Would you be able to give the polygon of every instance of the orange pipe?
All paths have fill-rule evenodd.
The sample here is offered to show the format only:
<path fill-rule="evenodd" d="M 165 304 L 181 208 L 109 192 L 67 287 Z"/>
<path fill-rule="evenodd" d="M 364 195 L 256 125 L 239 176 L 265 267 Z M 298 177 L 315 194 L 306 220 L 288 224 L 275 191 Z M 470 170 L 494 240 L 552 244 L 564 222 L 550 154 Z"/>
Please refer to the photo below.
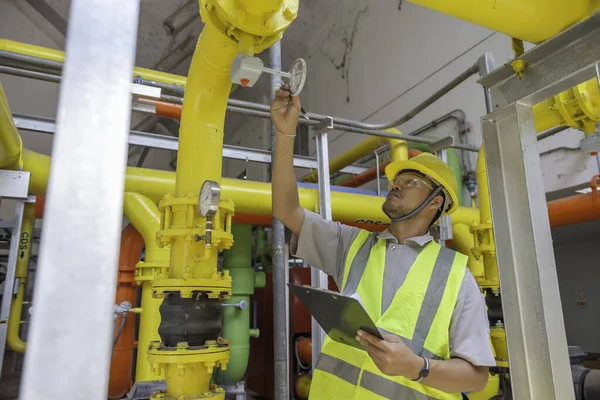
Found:
<path fill-rule="evenodd" d="M 113 349 L 110 371 L 109 388 L 108 394 L 110 399 L 120 399 L 124 397 L 131 387 L 132 381 L 132 372 L 135 332 L 135 316 L 132 314 L 127 317 L 120 337 Z M 135 283 L 135 266 L 139 262 L 144 243 L 142 235 L 129 223 L 123 231 L 121 236 L 116 299 L 116 305 L 128 300 L 134 308 L 136 304 L 137 287 Z M 116 322 L 114 335 L 116 335 L 121 322 L 121 316 L 119 315 Z"/>
<path fill-rule="evenodd" d="M 557 227 L 600 219 L 600 197 L 598 193 L 598 182 L 600 175 L 595 175 L 590 182 L 591 193 L 572 196 L 567 198 L 552 201 L 547 203 L 551 227 Z"/>
<path fill-rule="evenodd" d="M 169 103 L 161 101 L 151 99 L 143 98 L 138 98 L 139 102 L 149 104 L 155 105 L 155 115 L 181 120 L 182 106 L 178 104 Z"/>
<path fill-rule="evenodd" d="M 341 184 L 340 186 L 349 187 L 358 187 L 377 178 L 377 167 L 375 166 L 357 175 L 353 175 L 351 178 Z M 391 161 L 386 161 L 379 164 L 379 172 L 380 176 L 384 176 L 384 169 Z"/>

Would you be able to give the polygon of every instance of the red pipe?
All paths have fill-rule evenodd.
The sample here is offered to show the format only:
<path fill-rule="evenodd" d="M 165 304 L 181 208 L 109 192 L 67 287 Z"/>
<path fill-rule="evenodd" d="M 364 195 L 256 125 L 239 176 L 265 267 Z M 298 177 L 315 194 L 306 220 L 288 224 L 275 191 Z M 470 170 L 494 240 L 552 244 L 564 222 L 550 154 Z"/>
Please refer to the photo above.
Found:
<path fill-rule="evenodd" d="M 129 314 L 126 319 L 120 337 L 113 349 L 111 363 L 108 395 L 109 399 L 120 399 L 124 397 L 131 387 L 132 381 L 132 370 L 135 333 L 135 314 Z M 115 303 L 119 304 L 124 301 L 129 301 L 134 308 L 136 304 L 137 287 L 135 283 L 135 267 L 139 260 L 144 246 L 143 238 L 132 225 L 128 224 L 123 231 L 121 236 L 116 298 Z M 116 335 L 120 325 L 122 317 L 119 315 L 116 321 L 114 335 Z"/>
<path fill-rule="evenodd" d="M 349 187 L 358 187 L 363 185 L 377 178 L 377 167 L 373 167 L 358 175 L 354 175 L 349 179 L 341 184 L 340 186 Z M 379 172 L 380 176 L 383 176 L 385 172 L 385 168 L 391 161 L 386 161 L 379 164 Z M 408 149 L 408 157 L 411 158 L 421 153 L 421 151 L 416 149 Z"/>

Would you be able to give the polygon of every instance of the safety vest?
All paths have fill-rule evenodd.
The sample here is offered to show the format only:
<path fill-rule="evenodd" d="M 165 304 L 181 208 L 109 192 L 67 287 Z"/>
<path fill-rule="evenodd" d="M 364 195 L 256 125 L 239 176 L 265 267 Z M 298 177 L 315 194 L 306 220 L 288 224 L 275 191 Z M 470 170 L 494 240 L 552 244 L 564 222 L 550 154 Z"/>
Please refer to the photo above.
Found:
<path fill-rule="evenodd" d="M 381 310 L 387 241 L 363 230 L 358 235 L 350 247 L 345 264 L 341 293 L 347 295 L 358 294 L 366 311 L 381 331 L 400 336 L 415 354 L 434 359 L 450 359 L 449 330 L 454 308 L 466 269 L 467 257 L 441 246 L 433 241 L 424 246 L 408 273 L 404 282 L 396 293 L 389 308 L 382 314 Z M 403 377 L 389 376 L 382 373 L 365 351 L 333 341 L 327 336 L 315 368 L 310 389 L 310 400 L 393 399 L 404 399 L 407 391 L 406 387 L 437 399 L 462 399 L 461 393 L 447 393 Z"/>

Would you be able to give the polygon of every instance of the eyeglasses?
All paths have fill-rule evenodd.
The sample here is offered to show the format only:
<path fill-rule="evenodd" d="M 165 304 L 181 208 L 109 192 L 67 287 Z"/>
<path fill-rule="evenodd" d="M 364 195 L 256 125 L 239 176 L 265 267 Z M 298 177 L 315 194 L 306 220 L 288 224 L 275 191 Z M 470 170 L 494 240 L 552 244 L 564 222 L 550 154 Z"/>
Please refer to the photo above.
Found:
<path fill-rule="evenodd" d="M 389 185 L 388 190 L 390 190 L 394 187 L 403 188 L 422 188 L 426 187 L 430 189 L 433 189 L 432 185 L 420 178 L 410 176 L 406 176 L 398 175 L 391 181 Z"/>

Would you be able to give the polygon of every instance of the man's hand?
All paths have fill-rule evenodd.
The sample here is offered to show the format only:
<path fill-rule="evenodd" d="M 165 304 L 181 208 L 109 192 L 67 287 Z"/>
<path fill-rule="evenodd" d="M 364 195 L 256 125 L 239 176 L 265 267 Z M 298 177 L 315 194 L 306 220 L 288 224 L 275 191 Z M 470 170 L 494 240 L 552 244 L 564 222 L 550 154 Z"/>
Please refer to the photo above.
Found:
<path fill-rule="evenodd" d="M 271 105 L 271 117 L 277 131 L 280 133 L 287 135 L 295 135 L 300 113 L 301 107 L 300 101 L 298 96 L 291 96 L 289 86 L 288 84 L 283 84 L 280 89 L 276 91 L 274 99 Z"/>
<path fill-rule="evenodd" d="M 416 379 L 424 365 L 424 361 L 421 357 L 414 354 L 402 340 L 401 338 L 395 335 L 384 335 L 384 341 L 364 331 L 358 331 L 357 339 L 363 346 L 376 365 L 382 373 L 391 376 L 402 376 L 411 379 Z"/>

